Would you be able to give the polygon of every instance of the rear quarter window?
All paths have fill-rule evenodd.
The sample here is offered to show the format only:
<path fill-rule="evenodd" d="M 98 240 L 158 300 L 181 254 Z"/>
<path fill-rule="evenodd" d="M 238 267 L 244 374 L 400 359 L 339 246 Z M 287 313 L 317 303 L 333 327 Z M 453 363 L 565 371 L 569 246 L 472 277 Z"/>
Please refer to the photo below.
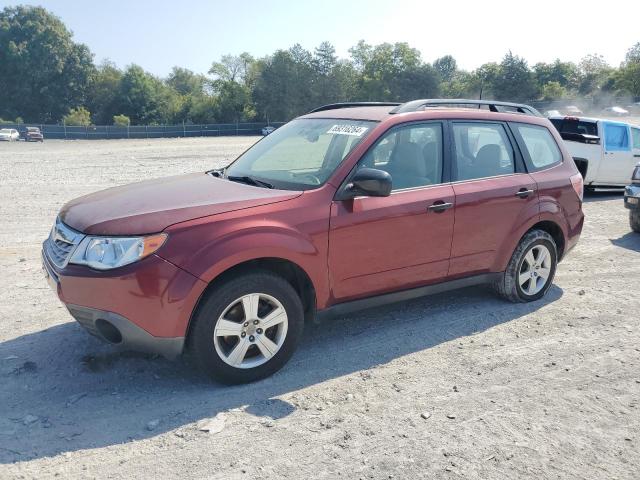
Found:
<path fill-rule="evenodd" d="M 523 147 L 523 155 L 529 171 L 536 171 L 554 166 L 562 161 L 562 154 L 551 132 L 545 127 L 536 125 L 520 124 L 512 124 Z"/>

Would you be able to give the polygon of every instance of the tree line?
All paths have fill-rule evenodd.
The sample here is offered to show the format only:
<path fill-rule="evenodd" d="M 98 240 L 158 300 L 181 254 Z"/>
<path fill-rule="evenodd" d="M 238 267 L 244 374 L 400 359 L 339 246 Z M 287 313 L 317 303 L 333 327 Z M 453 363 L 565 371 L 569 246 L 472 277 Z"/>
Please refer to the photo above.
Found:
<path fill-rule="evenodd" d="M 590 53 L 578 63 L 560 61 L 529 66 L 526 60 L 508 51 L 500 62 L 487 63 L 472 71 L 460 70 L 454 57 L 446 55 L 430 63 L 423 60 L 420 51 L 404 43 L 370 45 L 362 40 L 349 50 L 349 58 L 339 59 L 332 44 L 325 41 L 311 52 L 298 45 L 258 59 L 248 53 L 221 56 L 204 75 L 176 65 L 166 78 L 160 78 L 133 64 L 121 69 L 108 60 L 96 65 L 89 47 L 73 41 L 72 34 L 60 19 L 41 7 L 18 6 L 4 8 L 0 13 L 0 119 L 22 122 L 115 125 L 286 121 L 319 105 L 345 101 L 405 101 L 418 98 L 485 98 L 523 102 L 586 98 L 596 103 L 607 98 L 640 98 L 640 41 L 630 48 L 623 63 L 619 67 L 609 66 L 602 56 Z"/>

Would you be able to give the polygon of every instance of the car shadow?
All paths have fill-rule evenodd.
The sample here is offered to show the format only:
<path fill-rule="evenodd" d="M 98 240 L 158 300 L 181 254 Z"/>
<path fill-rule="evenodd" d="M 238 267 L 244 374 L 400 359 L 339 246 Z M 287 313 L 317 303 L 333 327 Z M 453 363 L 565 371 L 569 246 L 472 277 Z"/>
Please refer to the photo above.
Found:
<path fill-rule="evenodd" d="M 136 441 L 169 432 L 179 436 L 203 434 L 192 424 L 232 410 L 258 422 L 276 422 L 305 406 L 294 400 L 301 394 L 288 395 L 288 401 L 277 397 L 338 377 L 358 372 L 364 382 L 376 373 L 370 369 L 407 355 L 479 333 L 501 324 L 519 319 L 561 298 L 563 291 L 554 285 L 544 299 L 526 304 L 513 304 L 497 299 L 487 288 L 472 288 L 392 305 L 308 326 L 298 351 L 283 369 L 271 377 L 256 383 L 231 387 L 212 383 L 197 372 L 185 361 L 170 362 L 160 358 L 136 353 L 119 352 L 90 336 L 73 321 L 0 343 L 0 464 L 19 462 L 63 453 Z"/>
<path fill-rule="evenodd" d="M 620 247 L 637 252 L 640 252 L 640 233 L 636 233 L 632 231 L 630 231 L 619 238 L 610 240 L 613 245 Z"/>
<path fill-rule="evenodd" d="M 624 189 L 599 189 L 592 191 L 585 191 L 583 201 L 586 203 L 598 202 L 605 201 L 622 200 L 624 192 Z M 621 205 L 622 209 L 624 207 Z"/>

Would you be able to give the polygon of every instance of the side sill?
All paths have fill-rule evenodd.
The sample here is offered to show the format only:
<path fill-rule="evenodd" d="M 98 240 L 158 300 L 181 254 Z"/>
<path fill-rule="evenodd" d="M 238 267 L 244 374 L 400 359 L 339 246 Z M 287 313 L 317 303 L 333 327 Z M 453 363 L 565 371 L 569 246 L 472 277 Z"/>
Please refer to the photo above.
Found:
<path fill-rule="evenodd" d="M 500 279 L 504 272 L 499 273 L 490 273 L 477 275 L 421 287 L 350 301 L 337 304 L 316 313 L 316 320 L 318 322 L 332 318 L 340 317 L 354 312 L 377 307 L 393 303 L 401 302 L 448 291 L 478 285 L 491 283 Z"/>

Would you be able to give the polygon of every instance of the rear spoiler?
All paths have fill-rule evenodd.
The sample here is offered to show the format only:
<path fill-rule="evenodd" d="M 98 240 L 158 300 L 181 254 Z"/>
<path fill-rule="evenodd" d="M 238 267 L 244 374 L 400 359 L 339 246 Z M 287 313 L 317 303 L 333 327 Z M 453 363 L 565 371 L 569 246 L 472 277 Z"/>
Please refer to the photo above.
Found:
<path fill-rule="evenodd" d="M 600 137 L 593 135 L 584 134 L 568 132 L 559 132 L 563 140 L 569 141 L 586 144 L 600 144 Z"/>

